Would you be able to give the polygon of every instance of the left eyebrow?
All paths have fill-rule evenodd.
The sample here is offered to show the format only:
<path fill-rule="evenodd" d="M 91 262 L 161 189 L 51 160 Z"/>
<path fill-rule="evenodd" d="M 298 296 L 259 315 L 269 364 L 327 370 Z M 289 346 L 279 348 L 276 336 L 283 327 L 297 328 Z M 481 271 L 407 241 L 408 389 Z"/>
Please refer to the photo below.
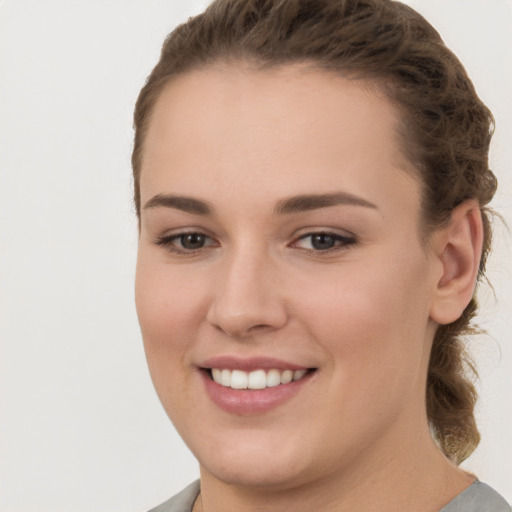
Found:
<path fill-rule="evenodd" d="M 295 196 L 278 201 L 274 209 L 274 213 L 279 214 L 287 214 L 312 210 L 340 205 L 346 205 L 364 207 L 378 210 L 378 207 L 373 203 L 352 194 L 344 192 L 335 192 L 335 193 L 304 195 Z"/>

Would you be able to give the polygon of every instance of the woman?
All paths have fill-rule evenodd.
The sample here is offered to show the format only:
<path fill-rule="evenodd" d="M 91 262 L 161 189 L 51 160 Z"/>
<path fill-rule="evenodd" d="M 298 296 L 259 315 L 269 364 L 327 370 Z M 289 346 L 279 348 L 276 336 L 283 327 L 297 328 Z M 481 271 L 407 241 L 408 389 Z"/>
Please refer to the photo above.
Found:
<path fill-rule="evenodd" d="M 160 60 L 142 90 L 136 105 L 133 161 L 136 205 L 140 223 L 136 292 L 137 308 L 151 376 L 164 408 L 200 464 L 201 479 L 154 511 L 309 510 L 507 511 L 511 509 L 497 493 L 457 466 L 476 448 L 479 438 L 473 415 L 476 394 L 460 338 L 473 331 L 475 281 L 483 276 L 491 237 L 487 207 L 497 185 L 487 161 L 493 121 L 489 111 L 478 98 L 462 66 L 442 42 L 436 31 L 410 7 L 387 0 L 217 0 L 201 15 L 180 26 L 166 39 Z"/>

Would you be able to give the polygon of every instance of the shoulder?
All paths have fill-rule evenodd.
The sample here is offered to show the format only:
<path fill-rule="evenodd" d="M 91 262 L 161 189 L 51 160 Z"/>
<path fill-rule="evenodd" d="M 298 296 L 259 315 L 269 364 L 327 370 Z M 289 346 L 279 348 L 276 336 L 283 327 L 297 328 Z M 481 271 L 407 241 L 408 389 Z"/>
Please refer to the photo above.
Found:
<path fill-rule="evenodd" d="M 479 481 L 475 481 L 472 485 L 465 490 L 446 505 L 440 512 L 511 512 L 511 508 L 504 498 L 488 485 Z"/>
<path fill-rule="evenodd" d="M 156 507 L 147 512 L 190 512 L 199 493 L 200 487 L 199 479 L 188 486 L 179 493 Z"/>

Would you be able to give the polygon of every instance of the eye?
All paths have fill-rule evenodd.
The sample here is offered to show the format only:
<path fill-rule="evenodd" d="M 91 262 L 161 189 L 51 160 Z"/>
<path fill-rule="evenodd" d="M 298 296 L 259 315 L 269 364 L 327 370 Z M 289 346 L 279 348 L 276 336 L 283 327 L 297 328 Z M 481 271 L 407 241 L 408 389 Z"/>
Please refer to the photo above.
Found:
<path fill-rule="evenodd" d="M 200 248 L 204 247 L 207 238 L 204 234 L 200 233 L 190 233 L 188 234 L 180 235 L 178 239 L 177 239 L 183 248 L 189 250 L 196 250 Z"/>
<path fill-rule="evenodd" d="M 185 233 L 181 233 L 159 237 L 155 242 L 157 245 L 162 246 L 173 252 L 186 254 L 189 253 L 193 253 L 205 248 L 216 245 L 216 242 L 205 234 L 200 232 L 187 232 Z"/>
<path fill-rule="evenodd" d="M 293 247 L 296 247 L 307 250 L 311 252 L 325 252 L 344 248 L 353 244 L 356 242 L 355 238 L 351 236 L 346 236 L 335 233 L 327 232 L 317 232 L 313 233 L 309 233 L 300 237 L 298 240 L 293 243 Z"/>

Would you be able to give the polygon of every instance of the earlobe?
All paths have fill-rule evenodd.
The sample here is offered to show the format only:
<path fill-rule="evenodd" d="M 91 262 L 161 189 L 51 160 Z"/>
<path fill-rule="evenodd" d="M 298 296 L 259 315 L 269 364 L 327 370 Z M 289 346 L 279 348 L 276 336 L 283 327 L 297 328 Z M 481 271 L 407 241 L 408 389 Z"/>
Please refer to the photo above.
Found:
<path fill-rule="evenodd" d="M 483 226 L 481 213 L 478 202 L 474 200 L 467 200 L 454 209 L 448 226 L 441 229 L 436 235 L 436 245 L 435 249 L 436 257 L 441 265 L 442 275 L 437 282 L 435 293 L 431 307 L 430 318 L 439 324 L 446 324 L 456 321 L 461 315 L 473 296 L 479 268 L 483 241 Z"/>

